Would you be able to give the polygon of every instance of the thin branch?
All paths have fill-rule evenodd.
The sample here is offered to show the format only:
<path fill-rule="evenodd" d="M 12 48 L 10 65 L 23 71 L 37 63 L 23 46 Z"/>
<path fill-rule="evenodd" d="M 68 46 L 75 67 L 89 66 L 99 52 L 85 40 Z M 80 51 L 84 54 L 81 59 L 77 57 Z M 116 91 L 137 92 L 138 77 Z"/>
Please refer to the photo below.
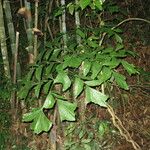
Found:
<path fill-rule="evenodd" d="M 129 18 L 127 19 L 126 19 L 122 21 L 115 26 L 111 28 L 112 30 L 118 27 L 127 22 L 132 21 L 142 21 L 147 23 L 150 24 L 150 21 L 145 19 L 139 18 Z M 99 43 L 99 46 L 101 46 L 105 37 L 107 33 L 105 33 L 107 32 L 103 33 L 102 37 Z"/>
<path fill-rule="evenodd" d="M 130 18 L 126 19 L 122 21 L 118 24 L 112 28 L 112 30 L 116 28 L 126 22 L 131 21 L 142 21 L 150 24 L 150 21 L 145 19 L 139 18 Z"/>

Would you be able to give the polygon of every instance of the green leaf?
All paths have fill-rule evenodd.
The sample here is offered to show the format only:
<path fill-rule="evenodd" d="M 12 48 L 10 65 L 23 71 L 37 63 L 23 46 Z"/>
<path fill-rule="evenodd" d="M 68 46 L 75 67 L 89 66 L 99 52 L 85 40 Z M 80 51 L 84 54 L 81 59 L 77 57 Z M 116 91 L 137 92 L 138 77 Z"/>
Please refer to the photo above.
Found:
<path fill-rule="evenodd" d="M 38 134 L 44 131 L 47 132 L 49 131 L 52 126 L 52 122 L 46 117 L 42 110 L 41 110 L 38 115 L 33 121 L 31 125 L 31 129 L 35 132 L 34 133 Z"/>
<path fill-rule="evenodd" d="M 82 60 L 80 58 L 72 56 L 72 57 L 67 56 L 64 61 L 63 68 L 66 69 L 64 68 L 69 67 L 78 68 L 80 65 Z"/>
<path fill-rule="evenodd" d="M 30 70 L 25 79 L 25 83 L 31 80 L 34 74 L 34 71 L 36 70 Z"/>
<path fill-rule="evenodd" d="M 80 141 L 83 143 L 90 143 L 92 139 L 84 139 Z"/>
<path fill-rule="evenodd" d="M 46 55 L 45 53 L 45 58 L 48 62 L 49 61 L 52 55 L 53 51 L 51 50 L 47 50 Z M 47 45 L 46 46 L 47 48 Z"/>
<path fill-rule="evenodd" d="M 60 71 L 57 76 L 55 80 L 54 79 L 54 83 L 61 83 L 63 86 L 63 91 L 65 91 L 71 86 L 71 82 L 68 76 L 64 71 Z"/>
<path fill-rule="evenodd" d="M 118 50 L 120 51 L 115 51 L 111 53 L 110 52 L 111 57 L 122 58 L 127 56 L 126 51 L 124 50 Z"/>
<path fill-rule="evenodd" d="M 107 107 L 107 102 L 106 102 L 108 98 L 109 97 L 104 94 L 94 89 L 89 87 L 90 86 L 86 86 L 86 92 L 85 90 L 86 94 L 85 92 L 86 96 L 86 99 L 87 103 L 93 102 L 94 103 L 99 105 L 103 107 Z"/>
<path fill-rule="evenodd" d="M 51 91 L 47 96 L 45 101 L 43 105 L 43 108 L 49 109 L 53 108 L 54 104 L 55 104 L 55 100 L 52 94 L 51 95 Z"/>
<path fill-rule="evenodd" d="M 99 47 L 98 42 L 96 41 L 91 40 L 87 40 L 89 46 L 93 48 L 95 48 Z"/>
<path fill-rule="evenodd" d="M 63 96 L 57 93 L 52 93 L 52 94 L 55 98 L 60 99 L 66 100 L 67 99 Z"/>
<path fill-rule="evenodd" d="M 69 10 L 69 12 L 72 16 L 73 15 L 75 8 L 74 4 L 73 3 L 69 3 L 67 6 Z"/>
<path fill-rule="evenodd" d="M 92 2 L 96 5 L 95 6 L 100 10 L 103 10 L 102 5 L 103 4 L 101 0 L 96 0 Z"/>
<path fill-rule="evenodd" d="M 51 73 L 52 69 L 54 65 L 54 63 L 52 61 L 51 64 L 46 67 L 46 76 L 49 77 Z"/>
<path fill-rule="evenodd" d="M 94 4 L 92 3 L 89 4 L 89 5 L 92 10 L 95 10 L 96 9 Z M 87 15 L 89 15 L 88 13 Z"/>
<path fill-rule="evenodd" d="M 98 74 L 101 70 L 102 69 L 102 65 L 100 63 L 94 62 L 93 61 L 91 71 L 92 73 L 91 78 L 94 79 L 96 78 Z"/>
<path fill-rule="evenodd" d="M 120 50 L 124 48 L 124 45 L 119 43 L 116 45 L 116 50 L 115 48 L 116 51 Z"/>
<path fill-rule="evenodd" d="M 112 57 L 112 59 L 110 61 L 106 60 L 107 61 L 103 64 L 110 67 L 111 68 L 115 68 L 120 64 L 120 60 L 115 58 L 116 57 Z"/>
<path fill-rule="evenodd" d="M 44 85 L 43 90 L 44 88 L 44 93 L 47 94 L 48 94 L 49 91 L 52 84 L 52 80 L 50 80 Z"/>
<path fill-rule="evenodd" d="M 40 93 L 43 83 L 39 83 L 34 87 L 35 91 L 35 94 L 38 99 L 40 94 Z"/>
<path fill-rule="evenodd" d="M 131 76 L 133 74 L 140 73 L 134 68 L 136 67 L 132 64 L 130 64 L 126 61 L 122 60 L 122 62 L 121 62 L 123 66 L 129 74 Z"/>
<path fill-rule="evenodd" d="M 122 43 L 122 38 L 117 34 L 115 34 L 115 38 L 118 43 Z"/>
<path fill-rule="evenodd" d="M 103 52 L 104 53 L 110 53 L 114 51 L 114 48 L 112 47 L 108 47 L 104 49 Z"/>
<path fill-rule="evenodd" d="M 138 56 L 137 52 L 129 50 L 126 50 L 126 53 L 131 56 L 135 57 Z"/>
<path fill-rule="evenodd" d="M 82 139 L 83 137 L 86 133 L 86 131 L 82 129 L 79 134 L 79 139 Z"/>
<path fill-rule="evenodd" d="M 56 61 L 57 58 L 60 54 L 61 53 L 61 49 L 54 49 L 53 53 L 51 57 L 51 61 Z"/>
<path fill-rule="evenodd" d="M 89 72 L 91 68 L 91 62 L 90 61 L 86 59 L 83 63 L 82 68 L 83 71 L 83 75 L 86 76 Z"/>
<path fill-rule="evenodd" d="M 126 90 L 129 90 L 129 88 L 126 82 L 126 77 L 116 72 L 113 72 L 113 77 L 114 75 L 115 80 L 120 87 Z"/>
<path fill-rule="evenodd" d="M 18 94 L 19 98 L 22 99 L 26 99 L 30 91 L 35 85 L 32 81 L 27 81 L 27 82 L 24 87 L 21 88 Z"/>
<path fill-rule="evenodd" d="M 78 35 L 82 38 L 85 39 L 86 37 L 86 35 L 81 29 L 77 28 L 76 33 Z"/>
<path fill-rule="evenodd" d="M 40 81 L 41 79 L 43 67 L 44 66 L 40 66 L 37 68 L 36 69 L 35 75 L 37 80 Z"/>
<path fill-rule="evenodd" d="M 107 121 L 103 121 L 101 122 L 100 122 L 99 126 L 98 131 L 100 135 L 100 136 L 104 136 L 109 130 L 109 125 Z"/>
<path fill-rule="evenodd" d="M 74 92 L 73 90 L 75 98 L 77 98 L 80 94 L 82 91 L 84 86 L 83 81 L 79 78 L 76 77 L 75 79 L 74 86 Z"/>
<path fill-rule="evenodd" d="M 116 28 L 112 30 L 115 32 L 118 33 L 123 33 L 122 29 Z"/>
<path fill-rule="evenodd" d="M 50 49 L 51 47 L 52 49 L 52 45 L 50 41 L 46 41 L 45 46 L 45 47 Z M 47 55 L 50 51 L 47 51 L 46 54 Z"/>
<path fill-rule="evenodd" d="M 24 114 L 22 120 L 24 122 L 30 122 L 34 120 L 38 115 L 41 111 L 41 108 L 33 108 L 31 112 L 29 113 Z"/>
<path fill-rule="evenodd" d="M 98 78 L 100 83 L 102 83 L 106 81 L 111 78 L 112 74 L 112 70 L 108 67 L 105 66 L 101 69 L 103 70 L 99 73 Z"/>
<path fill-rule="evenodd" d="M 67 120 L 68 121 L 75 121 L 75 112 L 74 111 L 76 110 L 77 106 L 76 104 L 73 104 L 69 102 L 59 99 L 58 99 L 57 103 L 58 101 L 58 108 L 60 116 L 61 121 Z"/>
<path fill-rule="evenodd" d="M 98 86 L 102 84 L 103 83 L 99 80 L 93 80 L 89 81 L 85 81 L 85 84 L 89 86 Z"/>
<path fill-rule="evenodd" d="M 57 17 L 61 15 L 62 15 L 63 10 L 60 6 L 59 9 L 55 10 L 54 12 L 54 16 Z"/>
<path fill-rule="evenodd" d="M 32 112 L 24 114 L 23 117 L 22 121 L 25 122 L 29 122 L 33 121 L 31 125 L 31 129 L 35 131 L 33 132 L 38 134 L 42 132 L 43 131 L 47 131 L 45 132 L 49 131 L 52 125 L 52 122 L 50 122 L 43 112 L 44 111 L 40 108 L 36 108 L 32 109 Z"/>
<path fill-rule="evenodd" d="M 92 150 L 91 145 L 89 144 L 84 143 L 83 146 L 84 146 L 84 150 Z"/>
<path fill-rule="evenodd" d="M 110 6 L 108 8 L 110 12 L 110 13 L 114 13 L 119 11 L 119 10 L 118 6 L 114 5 Z"/>
<path fill-rule="evenodd" d="M 86 8 L 91 2 L 91 0 L 80 0 L 79 2 L 79 6 L 83 9 L 82 10 Z"/>
<path fill-rule="evenodd" d="M 56 68 L 56 71 L 59 72 L 64 71 L 64 65 L 62 64 L 58 64 Z"/>
<path fill-rule="evenodd" d="M 100 38 L 96 36 L 90 36 L 87 40 L 88 45 L 91 47 L 95 48 L 99 47 L 98 41 L 96 41 Z"/>

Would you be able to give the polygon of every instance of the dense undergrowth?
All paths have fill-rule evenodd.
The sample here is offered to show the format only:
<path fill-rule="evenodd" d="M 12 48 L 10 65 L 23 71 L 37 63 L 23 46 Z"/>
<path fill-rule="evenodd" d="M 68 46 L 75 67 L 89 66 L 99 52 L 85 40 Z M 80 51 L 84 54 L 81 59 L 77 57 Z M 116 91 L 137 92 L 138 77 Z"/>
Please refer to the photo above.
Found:
<path fill-rule="evenodd" d="M 22 45 L 20 54 L 23 76 L 29 72 L 27 76 L 24 80 L 18 80 L 18 84 L 14 86 L 10 84 L 8 79 L 1 78 L 0 85 L 0 149 L 5 150 L 9 149 L 20 150 L 44 150 L 49 149 L 55 150 L 57 145 L 57 149 L 74 150 L 125 150 L 127 149 L 132 150 L 135 143 L 128 143 L 131 134 L 131 141 L 135 141 L 140 146 L 142 150 L 150 149 L 149 145 L 150 131 L 149 125 L 150 108 L 149 110 L 150 103 L 149 99 L 150 95 L 150 69 L 149 71 L 150 49 L 147 38 L 149 34 L 143 34 L 142 30 L 146 24 L 138 23 L 131 23 L 123 24 L 120 28 L 116 29 L 115 25 L 127 16 L 127 11 L 131 14 L 131 8 L 127 10 L 118 8 L 115 3 L 108 2 L 108 6 L 103 7 L 106 13 L 102 19 L 109 19 L 105 26 L 101 21 L 100 28 L 95 26 L 99 25 L 95 19 L 99 11 L 97 9 L 102 9 L 97 2 L 95 7 L 90 4 L 85 12 L 86 4 L 82 2 L 80 5 L 83 12 L 81 22 L 86 27 L 74 30 L 73 20 L 69 20 L 72 14 L 67 14 L 68 28 L 71 29 L 67 34 L 68 38 L 67 49 L 63 48 L 62 39 L 63 35 L 57 34 L 60 31 L 57 31 L 58 18 L 61 14 L 61 10 L 55 10 L 49 19 L 57 22 L 53 29 L 54 36 L 58 35 L 56 39 L 49 43 L 50 35 L 48 34 L 44 49 L 40 38 L 38 39 L 40 44 L 40 53 L 35 63 L 28 66 L 27 52 L 23 53 L 26 41 L 22 37 L 21 41 Z M 17 91 L 21 88 L 18 97 L 17 105 L 20 106 L 16 109 L 11 109 L 10 103 L 11 91 Z M 82 43 L 75 43 L 75 33 L 81 38 Z M 114 118 L 115 114 L 119 119 L 120 123 L 118 128 Z M 68 8 L 70 13 L 75 9 L 71 2 Z M 127 6 L 131 3 L 118 3 L 121 7 Z M 113 111 L 109 112 L 108 105 L 112 105 Z M 23 115 L 23 121 L 31 123 L 31 126 L 21 121 Z M 41 10 L 40 22 L 44 14 Z M 84 18 L 84 13 L 88 15 L 89 19 Z M 149 26 L 146 25 L 145 31 L 149 31 Z M 86 96 L 86 108 L 83 103 Z M 125 128 L 125 134 L 123 134 L 121 128 Z M 102 35 L 101 42 L 99 42 L 99 35 Z M 73 89 L 73 84 L 75 84 L 76 89 Z M 33 134 L 30 129 L 31 129 L 37 134 Z M 110 17 L 114 12 L 114 18 Z M 42 3 L 43 9 L 46 4 Z M 3 70 L 0 75 L 3 76 Z M 133 12 L 132 15 L 137 17 Z M 71 121 L 69 124 L 66 120 Z M 93 8 L 90 11 L 89 7 Z M 99 63 L 101 65 L 98 69 Z M 130 75 L 137 74 L 134 76 Z"/>

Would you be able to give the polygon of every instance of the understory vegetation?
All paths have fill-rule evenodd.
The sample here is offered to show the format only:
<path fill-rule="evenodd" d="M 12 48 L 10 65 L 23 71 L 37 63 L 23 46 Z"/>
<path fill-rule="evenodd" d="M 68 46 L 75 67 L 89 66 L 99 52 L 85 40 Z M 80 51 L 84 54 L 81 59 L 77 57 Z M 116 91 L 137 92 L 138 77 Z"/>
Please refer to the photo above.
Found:
<path fill-rule="evenodd" d="M 135 2 L 127 0 L 124 2 L 108 0 L 49 0 L 27 0 L 13 1 L 3 0 L 0 4 L 0 36 L 0 71 L 0 149 L 29 150 L 128 150 L 126 149 L 145 150 L 150 149 L 148 141 L 150 137 L 149 117 L 150 113 L 149 109 L 150 103 L 149 99 L 150 85 L 150 71 L 149 66 L 150 62 L 150 45 L 149 40 L 150 34 L 150 11 L 148 7 L 149 2 L 139 0 Z"/>

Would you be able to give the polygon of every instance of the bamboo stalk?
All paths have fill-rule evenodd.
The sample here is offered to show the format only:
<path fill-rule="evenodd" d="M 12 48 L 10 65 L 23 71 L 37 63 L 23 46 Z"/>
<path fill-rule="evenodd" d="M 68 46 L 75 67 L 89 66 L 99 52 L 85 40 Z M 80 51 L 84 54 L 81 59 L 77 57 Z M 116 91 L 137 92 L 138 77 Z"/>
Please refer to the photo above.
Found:
<path fill-rule="evenodd" d="M 76 29 L 80 28 L 80 18 L 79 13 L 76 9 L 75 12 L 75 19 Z M 78 35 L 76 35 L 76 39 L 79 46 L 81 46 L 81 37 Z M 75 0 L 76 5 L 78 5 L 78 0 Z"/>
<path fill-rule="evenodd" d="M 14 69 L 13 82 L 15 85 L 17 82 L 17 66 L 18 58 L 18 54 L 19 40 L 19 32 L 16 32 L 16 45 L 14 57 Z"/>
<path fill-rule="evenodd" d="M 64 52 L 67 47 L 67 41 L 66 28 L 66 16 L 65 12 L 66 14 L 65 8 L 64 8 L 62 13 L 62 17 L 61 21 L 62 23 L 61 22 L 61 27 L 63 35 L 63 40 Z M 65 6 L 65 0 L 61 0 L 61 7 L 64 7 Z"/>
<path fill-rule="evenodd" d="M 28 52 L 29 58 L 29 63 L 34 63 L 34 54 L 33 56 L 34 52 L 33 45 L 33 41 L 32 26 L 32 17 L 28 17 L 26 20 L 27 28 L 26 32 L 27 32 L 28 43 L 29 43 L 28 47 L 26 48 Z M 25 0 L 25 7 L 31 14 L 31 9 L 30 2 L 27 2 L 27 0 Z"/>
<path fill-rule="evenodd" d="M 4 7 L 7 23 L 9 35 L 11 46 L 12 53 L 14 56 L 15 50 L 15 34 L 14 27 L 11 14 L 10 3 L 8 0 L 5 0 L 4 3 Z"/>
<path fill-rule="evenodd" d="M 0 38 L 1 50 L 2 56 L 4 67 L 4 69 L 6 77 L 8 77 L 8 79 L 11 79 L 10 68 L 8 56 L 8 53 L 6 41 L 6 37 L 4 23 L 3 9 L 2 5 L 2 1 L 0 1 Z"/>
<path fill-rule="evenodd" d="M 34 27 L 35 28 L 37 29 L 38 27 L 38 2 L 39 4 L 38 0 L 36 1 L 35 2 L 35 14 Z M 34 38 L 34 61 L 36 59 L 38 51 L 37 50 L 37 36 L 35 33 Z"/>
<path fill-rule="evenodd" d="M 19 40 L 19 32 L 16 32 L 16 45 L 14 57 L 14 66 L 13 71 L 14 69 L 13 80 L 13 84 L 16 85 L 17 81 L 17 66 L 18 58 L 18 54 Z M 16 105 L 16 107 L 17 108 L 18 108 L 18 104 L 16 96 L 16 91 L 14 91 L 13 96 L 14 94 L 13 98 L 14 98 L 13 102 L 14 100 L 14 105 Z M 16 111 L 18 110 L 16 109 Z M 17 111 L 16 113 L 17 115 Z"/>
<path fill-rule="evenodd" d="M 59 22 L 60 32 L 62 32 L 62 19 L 59 15 Z M 56 6 L 59 7 L 59 0 L 56 0 Z"/>
<path fill-rule="evenodd" d="M 13 55 L 11 62 L 12 60 L 13 68 L 13 73 L 12 77 L 13 75 L 12 80 L 13 84 L 16 85 L 17 81 L 17 77 L 20 77 L 21 73 L 20 69 L 20 65 L 18 61 L 18 46 L 19 34 L 17 31 L 16 36 L 16 42 L 15 39 L 15 35 L 14 26 L 12 20 L 10 5 L 10 2 L 6 0 L 4 2 L 4 8 L 6 16 L 7 23 L 8 27 L 8 31 L 11 45 L 12 57 Z M 14 109 L 16 105 L 17 106 L 18 105 L 16 101 L 16 91 L 12 91 L 11 100 L 11 108 Z"/>

